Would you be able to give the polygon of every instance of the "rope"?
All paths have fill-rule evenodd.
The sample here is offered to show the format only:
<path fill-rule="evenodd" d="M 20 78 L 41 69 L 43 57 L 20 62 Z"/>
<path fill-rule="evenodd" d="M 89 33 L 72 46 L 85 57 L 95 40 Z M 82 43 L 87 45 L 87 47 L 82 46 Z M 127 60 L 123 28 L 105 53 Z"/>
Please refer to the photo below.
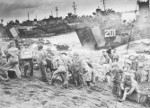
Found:
<path fill-rule="evenodd" d="M 130 43 L 131 37 L 133 30 L 134 24 L 133 22 L 130 34 L 128 41 L 126 52 L 126 56 L 128 53 Z M 125 63 L 127 59 L 126 57 L 124 63 Z"/>
<path fill-rule="evenodd" d="M 130 43 L 131 37 L 133 30 L 134 24 L 132 24 L 132 28 L 130 34 L 128 41 L 127 47 L 127 51 L 126 54 L 128 54 L 129 45 Z"/>

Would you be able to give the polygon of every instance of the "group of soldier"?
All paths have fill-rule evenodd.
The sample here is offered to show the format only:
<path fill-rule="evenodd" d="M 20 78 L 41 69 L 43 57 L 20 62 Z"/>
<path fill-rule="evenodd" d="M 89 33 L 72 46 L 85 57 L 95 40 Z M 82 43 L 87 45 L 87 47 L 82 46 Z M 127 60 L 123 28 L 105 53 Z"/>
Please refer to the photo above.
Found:
<path fill-rule="evenodd" d="M 15 71 L 17 78 L 21 79 L 23 77 L 21 76 L 28 77 L 28 72 L 31 78 L 34 74 L 34 67 L 36 63 L 41 74 L 42 78 L 43 81 L 48 83 L 49 84 L 54 85 L 57 78 L 60 77 L 63 83 L 63 87 L 68 88 L 68 83 L 71 82 L 77 86 L 81 86 L 85 85 L 90 86 L 91 84 L 95 85 L 96 80 L 95 82 L 96 77 L 92 62 L 89 58 L 81 58 L 78 52 L 74 52 L 73 54 L 69 54 L 65 52 L 60 52 L 52 50 L 51 47 L 44 49 L 42 44 L 39 43 L 37 46 L 37 50 L 34 51 L 30 49 L 30 45 L 27 41 L 23 42 L 23 46 L 19 49 L 17 47 L 15 41 L 11 41 L 6 49 L 5 49 L 3 53 L 0 53 L 0 79 L 5 81 L 9 81 L 8 71 L 12 70 Z M 124 101 L 128 95 L 130 95 L 135 92 L 140 92 L 138 88 L 138 84 L 136 80 L 138 75 L 135 75 L 133 71 L 132 73 L 132 65 L 126 62 L 123 68 L 120 68 L 118 61 L 119 61 L 119 56 L 116 51 L 115 49 L 109 49 L 105 51 L 102 51 L 102 55 L 100 59 L 100 65 L 104 66 L 106 63 L 110 67 L 106 73 L 106 78 L 109 84 L 111 85 L 113 93 L 114 93 L 118 96 L 121 97 L 120 102 Z M 24 57 L 27 56 L 28 54 L 28 57 Z"/>
<path fill-rule="evenodd" d="M 31 46 L 29 42 L 25 41 L 21 44 L 17 43 L 13 40 L 12 40 L 4 51 L 0 53 L 0 75 L 0 79 L 5 81 L 9 80 L 9 74 L 8 76 L 9 71 L 14 71 L 16 74 L 17 78 L 21 79 L 23 75 L 23 77 L 33 77 L 35 71 L 34 66 L 38 66 L 38 69 L 41 74 L 42 78 L 43 81 L 48 83 L 49 84 L 54 85 L 56 80 L 60 77 L 63 82 L 63 87 L 67 88 L 68 87 L 68 83 L 69 81 L 73 83 L 78 86 L 82 86 L 85 84 L 89 86 L 90 86 L 91 81 L 94 85 L 94 80 L 92 80 L 94 76 L 94 73 L 92 63 L 89 59 L 81 59 L 77 51 L 72 54 L 68 54 L 65 52 L 59 52 L 54 50 L 53 51 L 51 47 L 47 47 L 45 50 L 44 46 L 40 43 L 37 43 L 37 49 L 31 49 Z"/>
<path fill-rule="evenodd" d="M 102 62 L 100 63 L 104 66 L 106 65 L 110 67 L 106 70 L 106 78 L 108 83 L 112 88 L 112 90 L 113 94 L 117 95 L 118 98 L 119 96 L 119 101 L 121 102 L 125 101 L 128 96 L 133 96 L 135 94 L 141 93 L 141 91 L 139 89 L 138 85 L 140 81 L 139 79 L 141 79 L 141 73 L 139 72 L 140 68 L 140 66 L 138 62 L 138 57 L 132 57 L 132 61 L 131 59 L 126 59 L 124 62 L 123 68 L 121 65 L 120 67 L 119 56 L 118 54 L 117 54 L 115 49 L 109 49 L 105 51 L 102 51 L 103 54 L 100 61 Z"/>

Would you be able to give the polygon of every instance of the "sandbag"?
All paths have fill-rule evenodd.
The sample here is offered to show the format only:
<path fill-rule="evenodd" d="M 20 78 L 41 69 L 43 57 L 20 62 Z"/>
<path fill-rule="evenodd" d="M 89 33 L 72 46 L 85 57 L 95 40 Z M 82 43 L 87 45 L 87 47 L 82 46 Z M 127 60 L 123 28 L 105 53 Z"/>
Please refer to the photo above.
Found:
<path fill-rule="evenodd" d="M 134 93 L 128 96 L 127 95 L 127 99 L 132 101 L 135 102 L 136 102 L 143 105 L 147 107 L 150 107 L 150 96 L 147 94 L 134 92 Z"/>
<path fill-rule="evenodd" d="M 132 101 L 135 102 L 140 103 L 141 93 L 133 92 L 131 95 L 127 96 L 127 99 Z"/>

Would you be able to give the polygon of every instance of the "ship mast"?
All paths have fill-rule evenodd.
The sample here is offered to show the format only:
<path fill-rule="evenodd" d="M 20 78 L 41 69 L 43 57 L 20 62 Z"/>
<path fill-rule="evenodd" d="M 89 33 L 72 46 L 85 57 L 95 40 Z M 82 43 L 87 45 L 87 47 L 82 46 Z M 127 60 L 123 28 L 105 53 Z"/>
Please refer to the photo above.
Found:
<path fill-rule="evenodd" d="M 57 10 L 55 10 L 56 12 L 56 17 L 58 17 L 58 8 L 57 5 L 55 9 Z"/>
<path fill-rule="evenodd" d="M 37 14 L 35 19 L 37 20 Z"/>
<path fill-rule="evenodd" d="M 106 0 L 100 0 L 100 2 L 102 2 L 104 10 L 105 12 L 106 9 L 106 5 L 105 7 L 106 3 L 105 5 Z"/>
<path fill-rule="evenodd" d="M 29 12 L 28 11 L 28 21 L 30 17 Z"/>
<path fill-rule="evenodd" d="M 76 14 L 76 12 L 77 6 L 75 2 L 73 2 L 73 7 L 72 5 L 74 12 L 75 16 Z"/>
<path fill-rule="evenodd" d="M 53 11 L 51 9 L 51 16 L 53 16 Z"/>

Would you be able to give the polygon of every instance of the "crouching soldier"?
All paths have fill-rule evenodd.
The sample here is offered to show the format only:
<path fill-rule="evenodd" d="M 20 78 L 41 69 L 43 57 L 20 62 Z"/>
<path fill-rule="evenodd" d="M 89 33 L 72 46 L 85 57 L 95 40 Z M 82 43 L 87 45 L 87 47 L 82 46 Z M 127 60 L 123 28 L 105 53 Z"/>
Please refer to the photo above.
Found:
<path fill-rule="evenodd" d="M 62 79 L 63 78 L 62 80 L 64 81 L 63 86 L 66 88 L 68 88 L 68 76 L 69 72 L 68 69 L 71 63 L 71 59 L 68 57 L 66 53 L 62 53 L 57 57 L 55 58 L 53 62 L 55 63 L 53 64 L 57 64 L 58 67 L 56 71 L 55 70 L 52 76 L 51 83 L 53 86 L 54 84 L 54 82 L 58 75 L 61 75 L 59 76 L 63 75 Z"/>
<path fill-rule="evenodd" d="M 138 84 L 134 78 L 130 75 L 126 75 L 122 84 L 121 83 L 121 88 L 123 92 L 123 96 L 121 100 L 118 100 L 121 102 L 125 101 L 127 97 L 128 96 L 134 93 L 140 93 L 140 91 L 138 87 Z"/>

